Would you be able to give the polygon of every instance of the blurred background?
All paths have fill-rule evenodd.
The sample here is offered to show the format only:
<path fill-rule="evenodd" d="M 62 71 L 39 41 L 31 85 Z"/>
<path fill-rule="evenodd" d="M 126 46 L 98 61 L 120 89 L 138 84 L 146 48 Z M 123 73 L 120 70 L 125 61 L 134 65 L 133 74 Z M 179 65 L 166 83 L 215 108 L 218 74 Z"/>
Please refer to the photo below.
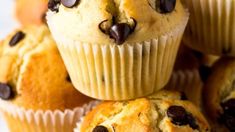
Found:
<path fill-rule="evenodd" d="M 14 8 L 14 1 L 16 0 L 0 0 L 0 40 L 7 36 L 11 31 L 15 29 L 18 25 L 14 17 L 14 12 L 13 14 Z M 7 127 L 4 121 L 3 122 L 1 115 L 0 118 L 0 132 L 8 132 Z"/>
<path fill-rule="evenodd" d="M 0 0 L 0 39 L 2 39 L 13 30 L 18 26 L 18 25 L 14 17 L 14 0 Z"/>

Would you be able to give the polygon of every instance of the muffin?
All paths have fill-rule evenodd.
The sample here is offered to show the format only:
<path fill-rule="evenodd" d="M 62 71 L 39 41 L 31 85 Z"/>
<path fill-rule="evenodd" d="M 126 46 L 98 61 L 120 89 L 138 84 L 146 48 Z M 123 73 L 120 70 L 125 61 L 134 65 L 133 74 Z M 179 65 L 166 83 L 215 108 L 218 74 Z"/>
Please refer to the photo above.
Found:
<path fill-rule="evenodd" d="M 103 0 L 87 0 L 61 1 L 51 0 L 49 3 L 49 11 L 47 15 L 47 21 L 50 29 L 56 41 L 66 66 L 71 76 L 71 80 L 77 89 L 88 96 L 104 100 L 122 100 L 131 99 L 148 95 L 163 88 L 169 79 L 172 71 L 176 55 L 188 18 L 188 13 L 179 0 L 173 0 L 169 2 L 161 2 L 154 0 Z"/>
<path fill-rule="evenodd" d="M 70 81 L 69 75 L 66 70 L 57 48 L 53 40 L 47 27 L 43 25 L 41 26 L 31 26 L 20 29 L 14 32 L 0 43 L 0 70 L 1 68 L 0 77 L 0 109 L 4 116 L 8 124 L 11 131 L 16 131 L 29 132 L 37 130 L 44 131 L 72 131 L 75 124 L 86 111 L 91 108 L 87 103 L 92 100 L 78 92 L 73 86 Z"/>
<path fill-rule="evenodd" d="M 235 91 L 234 87 L 235 87 L 234 83 L 235 77 L 235 59 L 233 58 L 221 58 L 212 68 L 212 72 L 207 81 L 205 85 L 204 98 L 205 106 L 205 110 L 206 110 L 212 125 L 211 125 L 214 132 L 231 132 L 235 131 L 235 126 L 234 128 L 235 121 L 235 117 L 234 113 L 235 109 Z"/>
<path fill-rule="evenodd" d="M 235 44 L 234 46 L 235 41 L 234 37 L 235 33 L 235 0 L 183 0 L 185 4 L 188 8 L 190 13 L 190 18 L 189 23 L 187 27 L 185 35 L 183 40 L 188 46 L 204 53 L 218 55 L 235 56 Z"/>
<path fill-rule="evenodd" d="M 75 131 L 76 132 L 114 132 L 157 132 L 159 131 L 164 132 L 191 132 L 195 131 L 204 132 L 210 131 L 210 128 L 207 122 L 203 116 L 195 106 L 189 101 L 181 100 L 181 97 L 179 93 L 170 91 L 163 91 L 151 96 L 152 97 L 140 98 L 135 100 L 120 102 L 104 102 L 99 105 L 86 115 L 84 119 Z M 168 96 L 169 94 L 174 96 Z"/>
<path fill-rule="evenodd" d="M 43 24 L 45 21 L 45 16 L 47 10 L 47 6 L 48 0 L 16 0 L 15 3 L 15 15 L 18 21 L 23 25 L 37 24 L 38 25 Z"/>

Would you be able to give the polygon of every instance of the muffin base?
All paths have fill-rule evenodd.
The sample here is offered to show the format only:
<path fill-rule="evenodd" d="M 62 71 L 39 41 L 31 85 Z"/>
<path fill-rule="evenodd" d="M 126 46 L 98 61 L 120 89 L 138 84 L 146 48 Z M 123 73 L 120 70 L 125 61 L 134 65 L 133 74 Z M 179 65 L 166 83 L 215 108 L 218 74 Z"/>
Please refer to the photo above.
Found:
<path fill-rule="evenodd" d="M 188 7 L 190 12 L 190 16 L 189 23 L 186 29 L 185 35 L 183 39 L 184 42 L 190 47 L 194 49 L 208 54 L 221 55 L 235 56 L 235 39 L 234 34 L 235 36 L 235 1 L 233 0 L 211 0 L 213 1 L 207 0 L 184 0 L 184 2 Z"/>
<path fill-rule="evenodd" d="M 42 132 L 72 132 L 73 130 L 76 126 L 76 124 L 80 119 L 82 117 L 88 112 L 96 105 L 98 104 L 98 101 L 91 101 L 90 103 L 83 105 L 85 106 L 74 108 L 73 110 L 67 109 L 63 111 L 59 110 L 55 110 L 55 111 L 48 110 L 44 111 L 40 110 L 35 111 L 31 110 L 27 110 L 23 108 L 21 108 L 7 102 L 0 100 L 0 107 L 1 113 L 5 119 L 8 125 L 10 131 L 15 132 L 31 132 L 35 131 Z"/>

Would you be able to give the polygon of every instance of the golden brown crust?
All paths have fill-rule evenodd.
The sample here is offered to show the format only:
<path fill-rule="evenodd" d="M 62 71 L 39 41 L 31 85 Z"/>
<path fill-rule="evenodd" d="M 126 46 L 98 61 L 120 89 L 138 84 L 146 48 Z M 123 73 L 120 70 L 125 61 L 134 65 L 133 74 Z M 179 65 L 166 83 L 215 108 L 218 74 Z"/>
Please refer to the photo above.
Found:
<path fill-rule="evenodd" d="M 124 127 L 121 125 L 128 126 L 128 130 L 130 131 L 139 130 L 144 132 L 145 131 L 150 131 L 150 122 L 141 122 L 141 120 L 137 119 L 140 117 L 138 117 L 140 113 L 146 113 L 149 111 L 150 107 L 150 103 L 148 100 L 144 99 L 138 99 L 140 100 L 139 102 L 133 101 L 129 102 L 127 108 L 130 108 L 135 107 L 135 111 L 133 111 L 133 113 L 129 115 L 128 114 L 124 117 L 121 120 L 122 125 L 113 123 L 113 126 L 117 132 L 120 131 L 126 131 Z M 114 116 L 123 110 L 122 109 L 122 108 L 124 104 L 112 102 L 105 102 L 97 106 L 97 108 L 92 111 L 85 117 L 85 121 L 84 124 L 81 129 L 82 132 L 88 131 L 92 131 L 92 128 L 96 127 L 97 124 L 104 122 L 106 117 L 108 118 Z M 141 118 L 145 118 L 147 117 L 143 117 Z"/>
<path fill-rule="evenodd" d="M 231 58 L 227 57 L 229 58 L 222 58 L 217 62 L 216 62 L 212 68 L 212 72 L 204 86 L 204 96 L 205 108 L 210 118 L 214 128 L 212 129 L 218 129 L 218 128 L 223 129 L 227 129 L 222 125 L 217 122 L 220 117 L 223 113 L 223 109 L 221 105 L 221 103 L 222 103 L 230 99 L 235 99 L 234 93 L 235 93 L 234 87 L 235 73 L 235 59 Z"/>
<path fill-rule="evenodd" d="M 39 24 L 40 24 L 44 23 L 45 19 L 44 19 L 46 11 L 47 11 L 47 4 L 48 0 L 16 0 L 16 6 L 15 13 L 16 17 L 22 25 Z"/>
<path fill-rule="evenodd" d="M 195 131 L 188 125 L 184 125 L 180 126 L 173 124 L 171 120 L 166 113 L 169 107 L 174 106 L 182 106 L 187 112 L 191 113 L 199 126 L 199 131 L 202 132 L 209 131 L 209 127 L 207 122 L 197 108 L 191 103 L 187 101 L 183 101 L 178 99 L 178 95 L 175 97 L 167 95 L 165 99 L 164 96 L 158 97 L 156 96 L 161 94 L 157 94 L 150 97 L 152 99 L 142 98 L 130 101 L 120 102 L 106 102 L 102 103 L 93 110 L 85 117 L 83 123 L 82 121 L 80 132 L 91 132 L 95 127 L 99 125 L 104 126 L 108 129 L 109 132 L 115 131 L 116 132 L 155 132 L 159 131 L 168 132 L 188 132 Z"/>
<path fill-rule="evenodd" d="M 4 71 L 0 73 L 0 83 L 6 83 L 12 86 L 13 90 L 15 93 L 15 97 L 8 101 L 14 104 L 24 108 L 36 110 L 39 109 L 44 110 L 48 109 L 53 110 L 58 109 L 63 110 L 67 108 L 74 108 L 82 105 L 87 102 L 91 99 L 83 95 L 77 91 L 67 79 L 69 75 L 68 74 L 55 44 L 46 26 L 33 26 L 20 29 L 25 33 L 25 37 L 18 44 L 13 47 L 9 46 L 9 41 L 15 33 L 15 32 L 4 40 L 3 45 L 2 54 L 0 54 L 0 69 Z"/>
<path fill-rule="evenodd" d="M 98 25 L 105 20 L 108 20 L 106 28 L 110 27 L 113 17 L 115 17 L 115 20 L 119 23 L 126 23 L 133 26 L 133 18 L 137 21 L 137 26 L 132 34 L 128 38 L 125 42 L 128 43 L 137 43 L 157 38 L 160 36 L 167 34 L 172 36 L 176 29 L 182 27 L 186 22 L 188 17 L 188 13 L 179 0 L 176 1 L 176 7 L 172 12 L 168 13 L 164 13 L 157 11 L 153 8 L 150 3 L 158 3 L 154 0 L 96 0 L 81 0 L 79 4 L 72 8 L 67 8 L 61 4 L 57 13 L 49 11 L 47 19 L 49 26 L 53 33 L 55 32 L 70 40 L 77 41 L 89 44 L 113 44 L 115 43 L 113 39 L 110 39 L 109 35 L 104 34 L 99 30 Z"/>

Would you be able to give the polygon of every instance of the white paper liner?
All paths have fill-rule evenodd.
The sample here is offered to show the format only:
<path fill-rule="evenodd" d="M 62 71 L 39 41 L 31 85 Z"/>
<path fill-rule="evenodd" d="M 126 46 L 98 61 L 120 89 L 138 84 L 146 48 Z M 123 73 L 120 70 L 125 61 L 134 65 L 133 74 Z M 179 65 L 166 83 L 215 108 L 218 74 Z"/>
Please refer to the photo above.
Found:
<path fill-rule="evenodd" d="M 183 39 L 188 46 L 195 49 L 205 53 L 219 55 L 224 55 L 235 56 L 235 1 L 233 0 L 184 0 L 184 2 L 188 6 L 190 13 L 190 18 L 188 26 L 186 29 L 186 31 L 184 39 Z"/>
<path fill-rule="evenodd" d="M 166 86 L 165 88 L 170 90 L 174 90 L 178 91 L 183 92 L 186 94 L 187 98 L 197 106 L 200 108 L 202 108 L 202 92 L 203 84 L 200 78 L 199 71 L 198 69 L 193 69 L 191 70 L 181 70 L 173 71 L 173 73 L 170 80 Z"/>
<path fill-rule="evenodd" d="M 35 111 L 31 110 L 27 110 L 23 108 L 18 107 L 5 101 L 0 100 L 0 109 L 9 127 L 9 130 L 14 131 L 21 132 L 19 131 L 26 132 L 72 132 L 73 130 L 76 126 L 76 124 L 80 119 L 82 117 L 88 112 L 95 106 L 100 102 L 98 101 L 91 101 L 90 103 L 86 104 L 81 107 L 79 107 L 72 109 L 67 109 L 63 111 L 57 110 L 53 111 L 49 110 L 44 111 L 40 110 Z"/>
<path fill-rule="evenodd" d="M 74 132 L 80 132 L 81 126 L 82 121 L 83 123 L 84 117 L 83 117 L 80 119 L 81 120 L 76 123 L 76 129 L 75 127 Z"/>
<path fill-rule="evenodd" d="M 69 73 L 72 81 L 76 88 L 82 93 L 91 97 L 103 100 L 124 100 L 131 99 L 148 95 L 164 87 L 170 77 L 180 42 L 187 23 L 188 15 L 177 28 L 170 32 L 158 38 L 138 43 L 132 44 L 117 45 L 111 44 L 97 44 L 83 43 L 65 38 L 57 32 L 56 27 L 48 21 L 49 26 L 55 39 Z"/>

